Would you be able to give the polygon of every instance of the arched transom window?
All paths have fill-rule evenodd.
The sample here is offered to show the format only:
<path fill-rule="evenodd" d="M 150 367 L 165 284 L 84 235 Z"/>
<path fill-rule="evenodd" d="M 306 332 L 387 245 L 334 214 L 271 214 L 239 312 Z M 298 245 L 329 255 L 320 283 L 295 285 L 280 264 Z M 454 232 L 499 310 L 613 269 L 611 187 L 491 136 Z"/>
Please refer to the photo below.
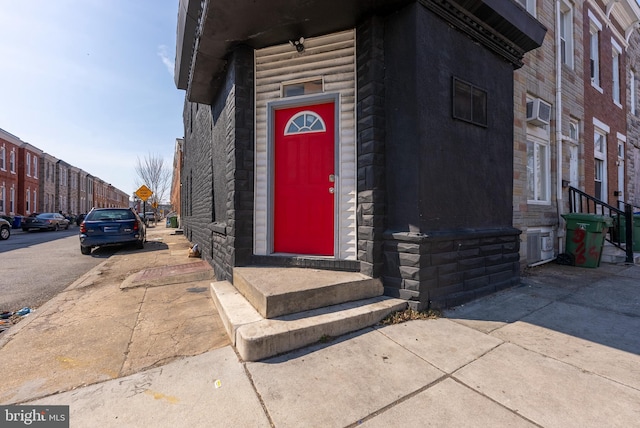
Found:
<path fill-rule="evenodd" d="M 322 132 L 326 131 L 326 127 L 322 118 L 312 111 L 301 111 L 293 116 L 288 122 L 285 128 L 285 135 L 288 135 L 301 133 Z"/>

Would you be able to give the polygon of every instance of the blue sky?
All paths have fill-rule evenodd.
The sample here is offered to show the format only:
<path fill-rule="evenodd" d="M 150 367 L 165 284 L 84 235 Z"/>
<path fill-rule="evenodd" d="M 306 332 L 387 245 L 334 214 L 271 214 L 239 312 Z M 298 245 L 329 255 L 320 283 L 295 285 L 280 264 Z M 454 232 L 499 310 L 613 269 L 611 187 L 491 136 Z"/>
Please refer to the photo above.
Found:
<path fill-rule="evenodd" d="M 136 159 L 152 154 L 162 156 L 168 166 L 172 167 L 175 139 L 183 136 L 182 113 L 185 92 L 175 88 L 173 77 L 178 0 L 0 0 L 0 127 L 44 151 L 101 179 L 130 194 L 137 189 Z"/>

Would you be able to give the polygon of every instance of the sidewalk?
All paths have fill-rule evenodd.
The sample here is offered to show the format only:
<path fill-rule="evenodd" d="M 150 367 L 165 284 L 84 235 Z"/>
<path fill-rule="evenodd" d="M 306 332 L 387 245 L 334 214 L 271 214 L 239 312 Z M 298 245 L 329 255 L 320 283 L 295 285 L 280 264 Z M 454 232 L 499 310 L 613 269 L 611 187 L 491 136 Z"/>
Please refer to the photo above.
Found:
<path fill-rule="evenodd" d="M 197 262 L 187 258 L 188 243 L 182 235 L 171 235 L 171 229 L 151 228 L 146 251 L 120 251 L 0 337 L 0 404 L 69 405 L 71 427 L 141 427 L 210 426 L 293 427 L 394 426 L 599 427 L 636 426 L 640 413 L 640 266 L 604 265 L 595 270 L 548 264 L 524 273 L 522 285 L 445 312 L 444 318 L 375 327 L 256 363 L 240 362 L 225 333 L 209 295 L 209 280 L 196 279 L 186 283 L 160 284 L 153 268 Z"/>

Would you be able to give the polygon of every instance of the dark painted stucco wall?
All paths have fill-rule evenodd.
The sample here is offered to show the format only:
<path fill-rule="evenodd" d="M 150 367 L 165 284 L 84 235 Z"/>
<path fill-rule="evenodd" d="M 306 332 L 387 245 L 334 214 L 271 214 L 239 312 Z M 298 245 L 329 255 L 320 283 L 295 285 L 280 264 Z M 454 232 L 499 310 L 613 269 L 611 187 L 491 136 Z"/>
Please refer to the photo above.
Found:
<path fill-rule="evenodd" d="M 427 232 L 465 228 L 510 227 L 512 223 L 513 131 L 513 68 L 511 64 L 483 48 L 418 4 L 412 4 L 389 18 L 385 29 L 386 97 L 386 163 L 388 186 L 388 226 L 391 231 Z M 453 119 L 452 114 L 452 77 L 456 77 L 487 91 L 488 127 L 483 127 Z"/>

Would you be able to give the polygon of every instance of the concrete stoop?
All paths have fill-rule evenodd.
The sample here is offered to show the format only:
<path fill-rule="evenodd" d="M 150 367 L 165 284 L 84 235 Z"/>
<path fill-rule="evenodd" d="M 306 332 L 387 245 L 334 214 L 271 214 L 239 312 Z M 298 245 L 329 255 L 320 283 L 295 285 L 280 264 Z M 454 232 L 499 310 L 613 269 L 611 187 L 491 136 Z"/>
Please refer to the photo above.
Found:
<path fill-rule="evenodd" d="M 211 283 L 212 296 L 232 343 L 244 361 L 257 361 L 364 328 L 374 325 L 391 313 L 406 309 L 406 300 L 390 298 L 382 295 L 381 282 L 357 273 L 325 271 L 293 268 L 234 268 L 235 286 L 226 280 Z"/>
<path fill-rule="evenodd" d="M 601 260 L 602 263 L 617 264 L 621 263 L 625 263 L 626 259 L 626 255 L 625 251 L 605 241 L 602 251 Z M 640 253 L 634 251 L 634 264 L 640 264 Z"/>

